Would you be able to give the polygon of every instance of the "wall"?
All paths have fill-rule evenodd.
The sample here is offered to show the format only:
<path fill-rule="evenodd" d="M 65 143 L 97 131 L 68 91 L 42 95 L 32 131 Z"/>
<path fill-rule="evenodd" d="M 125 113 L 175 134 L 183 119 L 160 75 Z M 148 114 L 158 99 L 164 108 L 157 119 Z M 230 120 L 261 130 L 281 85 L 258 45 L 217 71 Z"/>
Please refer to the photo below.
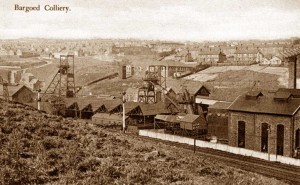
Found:
<path fill-rule="evenodd" d="M 228 140 L 228 111 L 226 110 L 221 110 L 209 109 L 209 112 L 207 117 L 208 123 L 208 135 L 211 136 L 215 136 L 219 139 L 224 140 Z"/>
<path fill-rule="evenodd" d="M 293 141 L 290 135 L 293 135 L 293 131 L 292 126 L 291 117 L 262 114 L 242 113 L 240 112 L 231 112 L 229 121 L 228 125 L 229 141 L 229 146 L 238 146 L 237 140 L 238 136 L 238 121 L 244 121 L 246 126 L 245 131 L 246 129 L 245 138 L 245 148 L 252 150 L 261 151 L 261 124 L 266 123 L 270 125 L 271 132 L 268 137 L 268 142 L 269 150 L 271 154 L 276 154 L 277 140 L 277 125 L 280 124 L 284 125 L 284 156 L 288 156 L 291 157 L 293 153 L 292 146 Z"/>
<path fill-rule="evenodd" d="M 17 102 L 24 103 L 30 103 L 32 102 L 34 97 L 34 93 L 30 90 L 26 88 L 22 88 L 21 90 L 13 95 L 12 96 L 12 100 Z"/>
<path fill-rule="evenodd" d="M 228 125 L 228 144 L 231 146 L 238 146 L 238 140 L 237 142 L 238 134 L 238 121 L 244 121 L 245 123 L 245 131 L 246 129 L 245 136 L 245 148 L 247 149 L 254 150 L 254 136 L 253 138 L 254 132 L 254 114 L 244 113 L 232 112 L 230 115 L 230 117 Z"/>
<path fill-rule="evenodd" d="M 223 151 L 241 155 L 254 157 L 266 160 L 274 161 L 282 163 L 296 166 L 300 166 L 300 160 L 288 157 L 273 155 L 269 155 L 266 153 L 259 152 L 251 150 L 240 148 L 238 148 L 218 143 L 214 143 L 198 140 L 196 140 L 196 145 L 197 147 L 210 148 Z M 173 142 L 184 143 L 190 145 L 194 145 L 194 139 L 179 136 L 161 133 L 164 131 L 162 130 L 139 130 L 139 135 L 153 138 L 165 140 Z"/>
<path fill-rule="evenodd" d="M 292 141 L 290 137 L 288 136 L 291 136 L 293 132 L 291 130 L 291 117 L 278 116 L 274 115 L 258 114 L 256 115 L 255 126 L 255 145 L 254 150 L 259 151 L 260 151 L 261 147 L 261 124 L 263 123 L 267 123 L 270 125 L 269 142 L 269 150 L 271 154 L 276 154 L 277 138 L 277 125 L 280 124 L 284 125 L 284 151 L 283 155 L 291 157 L 292 155 L 291 147 Z"/>

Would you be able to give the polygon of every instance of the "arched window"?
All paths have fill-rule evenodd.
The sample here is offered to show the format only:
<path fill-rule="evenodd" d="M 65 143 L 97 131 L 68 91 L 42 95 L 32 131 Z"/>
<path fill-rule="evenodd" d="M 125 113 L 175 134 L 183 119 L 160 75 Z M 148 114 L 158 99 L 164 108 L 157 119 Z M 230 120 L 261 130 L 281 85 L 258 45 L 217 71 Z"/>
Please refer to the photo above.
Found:
<path fill-rule="evenodd" d="M 300 129 L 297 129 L 296 132 L 296 140 L 295 143 L 296 141 L 295 145 L 296 143 L 295 147 L 297 148 L 300 147 Z"/>
<path fill-rule="evenodd" d="M 268 139 L 269 125 L 266 123 L 262 123 L 261 128 L 261 152 L 268 152 Z"/>
<path fill-rule="evenodd" d="M 245 122 L 243 121 L 238 121 L 238 147 L 243 148 L 245 148 Z"/>
<path fill-rule="evenodd" d="M 280 124 L 278 125 L 277 126 L 277 139 L 276 154 L 279 155 L 283 155 L 284 149 L 284 125 Z"/>

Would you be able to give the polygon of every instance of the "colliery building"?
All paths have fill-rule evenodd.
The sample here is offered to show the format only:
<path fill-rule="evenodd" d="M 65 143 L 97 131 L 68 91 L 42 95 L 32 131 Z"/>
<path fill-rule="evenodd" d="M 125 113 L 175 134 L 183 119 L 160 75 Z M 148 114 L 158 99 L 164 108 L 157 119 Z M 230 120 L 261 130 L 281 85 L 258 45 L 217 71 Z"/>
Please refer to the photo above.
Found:
<path fill-rule="evenodd" d="M 256 91 L 258 92 L 252 92 L 239 96 L 228 109 L 230 113 L 230 118 L 228 124 L 228 131 L 229 145 L 232 146 L 249 149 L 272 154 L 292 157 L 295 149 L 300 147 L 300 115 L 299 111 L 300 99 L 295 97 L 293 94 L 293 90 L 282 90 L 282 89 L 273 94 L 267 93 Z"/>

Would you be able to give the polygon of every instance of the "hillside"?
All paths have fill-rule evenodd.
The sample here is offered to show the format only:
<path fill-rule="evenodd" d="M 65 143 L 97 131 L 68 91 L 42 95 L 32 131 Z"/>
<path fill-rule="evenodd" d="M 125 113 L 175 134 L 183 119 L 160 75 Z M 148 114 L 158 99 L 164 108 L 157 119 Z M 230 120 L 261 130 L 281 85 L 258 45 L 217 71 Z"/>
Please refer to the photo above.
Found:
<path fill-rule="evenodd" d="M 182 151 L 180 148 L 172 147 L 159 143 L 154 143 L 132 135 L 125 135 L 120 132 L 110 132 L 88 122 L 80 120 L 67 119 L 39 112 L 30 107 L 19 104 L 7 104 L 0 99 L 0 138 L 1 142 L 0 149 L 0 184 L 49 184 L 53 185 L 66 184 L 187 184 L 284 184 L 284 182 L 229 167 L 225 164 L 202 156 L 194 155 L 190 152 Z"/>

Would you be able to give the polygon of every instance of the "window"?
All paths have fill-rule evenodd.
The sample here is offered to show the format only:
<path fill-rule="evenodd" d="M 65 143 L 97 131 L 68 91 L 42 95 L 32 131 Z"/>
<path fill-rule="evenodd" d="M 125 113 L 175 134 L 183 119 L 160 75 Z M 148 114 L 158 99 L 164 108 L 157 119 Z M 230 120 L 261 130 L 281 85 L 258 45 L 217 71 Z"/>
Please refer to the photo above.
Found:
<path fill-rule="evenodd" d="M 300 147 L 300 129 L 297 129 L 296 132 L 296 138 L 295 145 L 296 143 L 295 147 L 297 148 Z"/>
<path fill-rule="evenodd" d="M 238 147 L 243 148 L 245 148 L 245 122 L 243 121 L 238 121 Z"/>
<path fill-rule="evenodd" d="M 277 126 L 277 139 L 276 154 L 279 155 L 283 155 L 284 147 L 284 125 L 280 124 L 278 125 Z"/>
<path fill-rule="evenodd" d="M 269 125 L 266 123 L 262 123 L 261 128 L 261 152 L 268 152 L 268 139 Z"/>

